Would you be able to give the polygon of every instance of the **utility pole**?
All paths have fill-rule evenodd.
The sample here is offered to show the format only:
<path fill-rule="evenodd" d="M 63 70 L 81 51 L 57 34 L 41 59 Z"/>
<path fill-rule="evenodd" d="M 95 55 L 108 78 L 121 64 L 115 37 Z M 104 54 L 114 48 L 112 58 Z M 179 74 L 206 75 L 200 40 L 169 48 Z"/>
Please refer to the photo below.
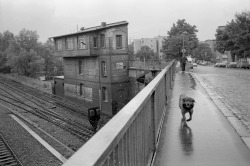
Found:
<path fill-rule="evenodd" d="M 185 30 L 182 34 L 183 34 L 183 46 L 182 50 L 183 56 L 186 51 L 186 49 L 184 47 L 184 38 L 187 33 Z"/>

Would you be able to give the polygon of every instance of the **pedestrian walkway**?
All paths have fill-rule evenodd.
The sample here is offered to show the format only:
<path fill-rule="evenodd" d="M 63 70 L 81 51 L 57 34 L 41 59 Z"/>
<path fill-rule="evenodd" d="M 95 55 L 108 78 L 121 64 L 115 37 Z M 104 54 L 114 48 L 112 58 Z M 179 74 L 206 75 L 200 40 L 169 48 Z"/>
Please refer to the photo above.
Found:
<path fill-rule="evenodd" d="M 154 166 L 226 166 L 250 166 L 250 152 L 248 148 L 231 124 L 214 103 L 198 81 L 197 81 L 190 72 L 185 73 L 180 72 L 176 74 L 173 91 L 173 95 L 168 110 L 169 111 L 163 126 L 162 132 L 156 155 L 154 162 Z M 194 98 L 196 102 L 194 108 L 194 112 L 192 121 L 188 122 L 188 126 L 184 126 L 181 122 L 181 112 L 178 104 L 179 100 L 179 96 L 183 93 Z"/>

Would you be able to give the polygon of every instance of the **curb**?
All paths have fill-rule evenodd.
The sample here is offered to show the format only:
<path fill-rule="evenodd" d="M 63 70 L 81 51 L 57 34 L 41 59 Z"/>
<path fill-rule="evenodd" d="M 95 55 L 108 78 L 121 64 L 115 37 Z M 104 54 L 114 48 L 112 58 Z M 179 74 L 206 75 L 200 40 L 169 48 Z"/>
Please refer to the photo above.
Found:
<path fill-rule="evenodd" d="M 222 97 L 217 94 L 218 93 L 214 91 L 211 86 L 203 81 L 198 74 L 190 72 L 191 75 L 199 82 L 206 92 L 210 98 L 214 103 L 227 119 L 229 122 L 233 127 L 240 137 L 245 144 L 248 148 L 250 151 L 250 129 L 249 129 L 247 124 L 243 121 L 240 115 L 237 111 L 238 110 L 233 109 L 224 102 Z"/>

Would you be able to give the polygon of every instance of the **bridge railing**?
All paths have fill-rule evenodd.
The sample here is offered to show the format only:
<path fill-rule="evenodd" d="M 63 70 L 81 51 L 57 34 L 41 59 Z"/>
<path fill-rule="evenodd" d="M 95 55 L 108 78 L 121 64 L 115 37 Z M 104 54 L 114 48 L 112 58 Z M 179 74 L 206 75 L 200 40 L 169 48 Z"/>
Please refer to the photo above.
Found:
<path fill-rule="evenodd" d="M 112 165 L 121 166 L 145 166 L 150 164 L 157 146 L 159 136 L 166 111 L 166 106 L 170 98 L 175 70 L 176 62 L 172 61 L 169 65 L 162 70 L 155 78 L 124 107 L 100 130 L 69 159 L 63 166 L 108 166 Z"/>

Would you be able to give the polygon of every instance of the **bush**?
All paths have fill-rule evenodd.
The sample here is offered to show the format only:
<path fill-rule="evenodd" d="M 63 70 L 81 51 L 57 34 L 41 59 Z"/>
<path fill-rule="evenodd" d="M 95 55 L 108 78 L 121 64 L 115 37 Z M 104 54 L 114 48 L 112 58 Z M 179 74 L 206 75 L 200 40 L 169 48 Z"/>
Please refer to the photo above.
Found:
<path fill-rule="evenodd" d="M 6 66 L 2 68 L 0 68 L 0 73 L 5 73 L 3 74 L 11 73 L 11 67 L 10 66 Z"/>

